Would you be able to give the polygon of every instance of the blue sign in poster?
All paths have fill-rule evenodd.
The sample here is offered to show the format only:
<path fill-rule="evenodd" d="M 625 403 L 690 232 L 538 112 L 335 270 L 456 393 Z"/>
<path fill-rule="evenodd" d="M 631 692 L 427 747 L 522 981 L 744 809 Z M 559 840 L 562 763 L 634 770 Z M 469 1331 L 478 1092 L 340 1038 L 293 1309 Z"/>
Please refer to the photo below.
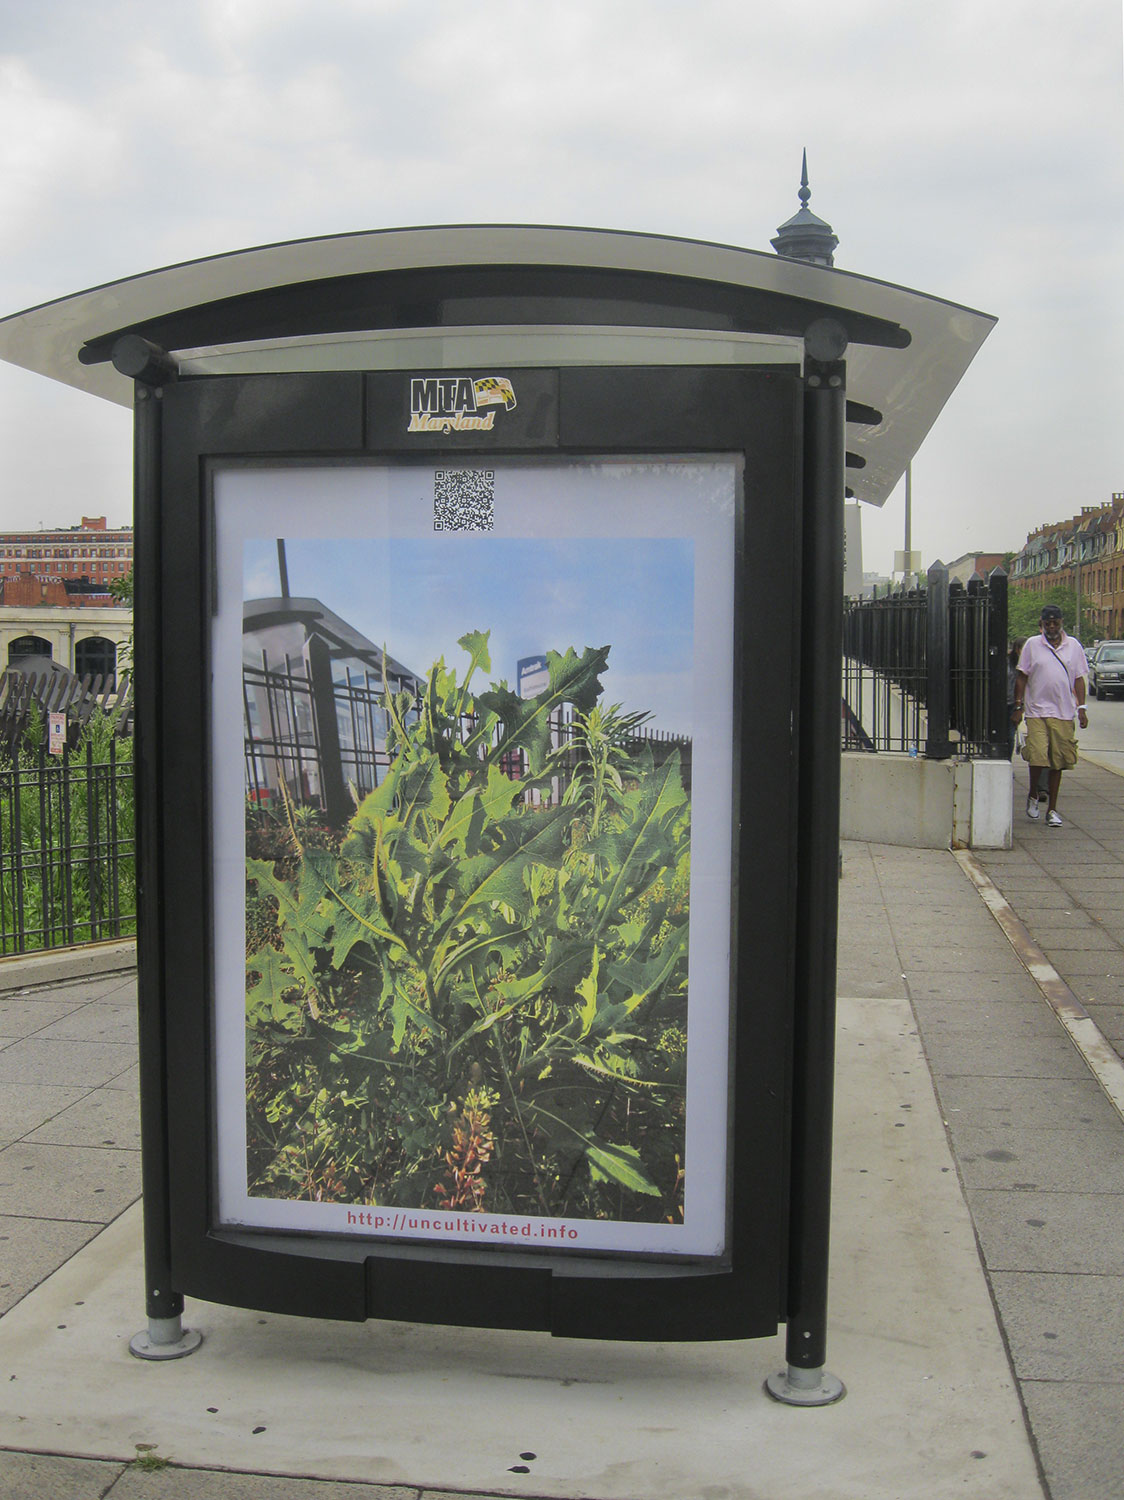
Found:
<path fill-rule="evenodd" d="M 387 1239 L 700 1259 L 727 1251 L 735 520 L 742 477 L 733 458 L 584 460 L 505 459 L 476 463 L 220 466 L 214 481 L 218 603 L 213 632 L 212 791 L 215 862 L 215 1086 L 219 1224 Z"/>

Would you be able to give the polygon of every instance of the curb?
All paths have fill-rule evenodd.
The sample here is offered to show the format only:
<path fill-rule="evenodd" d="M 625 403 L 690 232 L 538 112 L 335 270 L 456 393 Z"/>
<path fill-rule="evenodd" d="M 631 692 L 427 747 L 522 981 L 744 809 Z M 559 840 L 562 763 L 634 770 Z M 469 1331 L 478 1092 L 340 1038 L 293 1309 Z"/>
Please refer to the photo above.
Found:
<path fill-rule="evenodd" d="M 131 939 L 124 941 L 96 943 L 29 954 L 0 957 L 0 990 L 7 991 L 77 980 L 136 969 L 136 941 Z"/>
<path fill-rule="evenodd" d="M 1045 1000 L 1050 1006 L 1109 1101 L 1124 1121 L 1124 1063 L 1073 991 L 1057 972 L 1008 902 L 969 851 L 953 850 L 953 855 L 978 892 Z"/>
<path fill-rule="evenodd" d="M 1082 748 L 1079 752 L 1079 764 L 1084 763 L 1103 769 L 1118 775 L 1124 775 L 1124 769 L 1118 760 L 1112 761 L 1107 759 L 1104 752 L 1092 751 L 1087 751 Z"/>

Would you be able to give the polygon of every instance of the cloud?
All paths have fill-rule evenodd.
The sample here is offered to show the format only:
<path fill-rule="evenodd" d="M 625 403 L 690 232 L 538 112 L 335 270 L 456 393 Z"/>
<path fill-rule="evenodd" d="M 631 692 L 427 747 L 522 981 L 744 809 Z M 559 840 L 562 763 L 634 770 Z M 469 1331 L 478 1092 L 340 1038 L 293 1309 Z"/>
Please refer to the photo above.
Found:
<path fill-rule="evenodd" d="M 114 131 L 90 116 L 88 111 L 54 95 L 22 59 L 0 56 L 0 248 L 10 257 L 33 249 L 44 234 L 66 229 L 62 204 L 69 198 L 90 203 L 112 178 L 120 147 Z"/>
<path fill-rule="evenodd" d="M 1106 481 L 1121 489 L 1118 263 L 1124 193 L 1118 146 L 1124 121 L 1119 7 L 1111 0 L 988 0 L 912 7 L 897 0 L 807 0 L 798 8 L 751 6 L 740 0 L 536 0 L 495 0 L 486 7 L 435 0 L 425 7 L 396 0 L 206 0 L 172 11 L 133 0 L 59 0 L 38 8 L 0 0 L 6 51 L 0 55 L 0 313 L 162 264 L 280 239 L 402 224 L 497 220 L 604 225 L 766 248 L 777 225 L 795 211 L 801 148 L 808 147 L 814 208 L 840 235 L 837 265 L 997 313 L 1001 322 L 918 458 L 918 520 L 922 548 L 991 524 L 991 545 L 1015 545 L 1045 514 L 1103 500 Z M 24 476 L 44 470 L 12 421 L 8 496 L 33 494 L 55 522 L 71 496 Z M 96 448 L 119 444 L 120 425 L 106 419 L 103 440 L 82 433 Z M 90 459 L 86 469 L 108 474 L 120 466 Z"/>

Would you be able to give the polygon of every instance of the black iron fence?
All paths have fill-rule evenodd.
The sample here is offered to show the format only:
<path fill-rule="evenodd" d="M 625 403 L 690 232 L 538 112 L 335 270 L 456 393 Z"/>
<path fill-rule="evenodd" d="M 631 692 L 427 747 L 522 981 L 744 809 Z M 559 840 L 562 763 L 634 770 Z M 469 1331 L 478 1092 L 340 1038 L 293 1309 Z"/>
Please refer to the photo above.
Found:
<path fill-rule="evenodd" d="M 317 661 L 288 658 L 274 667 L 264 655 L 261 664 L 243 664 L 245 785 L 248 802 L 263 809 L 279 808 L 285 795 L 296 805 L 319 809 L 331 826 L 343 826 L 362 798 L 380 784 L 393 759 L 387 749 L 387 721 L 382 680 L 349 669 L 341 681 L 319 671 Z M 675 749 L 680 752 L 684 786 L 691 790 L 691 738 L 642 727 L 632 738 L 635 744 L 650 746 L 657 766 Z M 546 806 L 557 802 L 564 794 L 578 755 L 576 748 L 563 757 L 551 785 L 534 789 L 534 799 Z M 549 724 L 555 748 L 564 749 L 574 742 L 574 723 L 569 708 L 553 712 Z M 524 754 L 516 749 L 501 759 L 501 768 L 511 779 L 522 780 L 526 774 Z M 462 726 L 465 739 L 477 728 L 475 716 L 465 715 Z"/>
<path fill-rule="evenodd" d="M 845 605 L 843 710 L 844 748 L 903 751 L 943 760 L 956 753 L 981 758 L 1005 758 L 1009 753 L 1007 694 L 1007 574 L 999 567 L 985 580 L 976 575 L 967 586 L 948 580 L 948 569 L 938 563 L 927 572 L 926 587 Z"/>
<path fill-rule="evenodd" d="M 110 736 L 96 751 L 93 741 L 56 757 L 42 749 L 0 758 L 0 952 L 5 955 L 132 936 L 136 929 L 135 821 L 131 743 Z"/>

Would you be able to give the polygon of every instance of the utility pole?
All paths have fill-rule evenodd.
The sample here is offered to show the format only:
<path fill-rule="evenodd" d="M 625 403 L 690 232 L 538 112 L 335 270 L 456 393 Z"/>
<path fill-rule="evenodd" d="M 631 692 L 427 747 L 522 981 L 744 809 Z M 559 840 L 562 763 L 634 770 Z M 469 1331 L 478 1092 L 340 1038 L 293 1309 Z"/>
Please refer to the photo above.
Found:
<path fill-rule="evenodd" d="M 911 510 L 912 506 L 911 483 L 912 462 L 907 464 L 905 475 L 905 511 L 904 534 L 904 549 L 908 560 L 911 550 Z"/>

